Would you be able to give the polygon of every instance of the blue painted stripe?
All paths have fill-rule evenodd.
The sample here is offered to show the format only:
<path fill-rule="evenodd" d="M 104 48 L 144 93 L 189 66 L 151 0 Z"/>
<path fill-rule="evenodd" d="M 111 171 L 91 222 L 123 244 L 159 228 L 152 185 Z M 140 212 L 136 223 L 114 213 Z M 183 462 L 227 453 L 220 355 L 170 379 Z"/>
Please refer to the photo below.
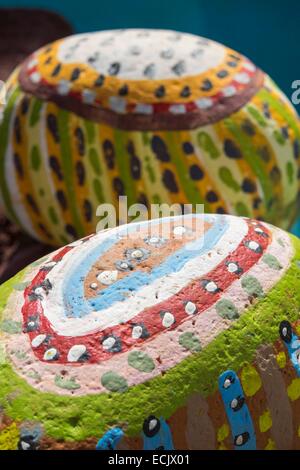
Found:
<path fill-rule="evenodd" d="M 296 372 L 298 377 L 300 377 L 300 365 L 298 359 L 298 354 L 300 357 L 300 340 L 298 336 L 293 332 L 292 334 L 291 341 L 288 343 L 284 342 L 285 345 L 287 349 L 290 360 Z"/>
<path fill-rule="evenodd" d="M 148 437 L 143 433 L 144 446 L 144 450 L 154 450 L 158 449 L 162 447 L 165 450 L 174 450 L 173 440 L 170 428 L 164 419 L 161 416 L 160 421 L 160 430 L 156 435 L 152 437 Z"/>
<path fill-rule="evenodd" d="M 235 445 L 236 450 L 256 450 L 256 439 L 255 432 L 251 416 L 247 405 L 245 401 L 245 396 L 241 384 L 237 375 L 233 370 L 227 370 L 219 376 L 219 390 L 221 394 L 225 410 L 231 429 L 233 441 L 239 436 L 244 436 L 244 440 L 247 440 L 241 445 Z M 234 407 L 232 407 L 233 399 L 244 403 L 242 406 L 234 412 Z M 230 383 L 229 387 L 224 387 L 225 381 Z"/>
<path fill-rule="evenodd" d="M 96 450 L 115 450 L 117 445 L 120 441 L 123 438 L 124 434 L 121 428 L 113 428 L 105 433 L 103 437 L 99 440 L 96 446 Z"/>
<path fill-rule="evenodd" d="M 221 216 L 214 218 L 211 216 L 204 216 L 206 222 L 212 221 L 213 225 L 207 232 L 196 240 L 191 242 L 171 255 L 149 273 L 138 271 L 132 273 L 103 290 L 98 295 L 91 299 L 86 299 L 84 295 L 84 287 L 83 282 L 94 263 L 108 250 L 119 241 L 120 237 L 123 233 L 136 231 L 149 222 L 145 222 L 140 224 L 130 224 L 118 233 L 103 242 L 88 254 L 78 265 L 74 264 L 73 272 L 65 281 L 63 285 L 65 315 L 69 317 L 82 317 L 95 310 L 99 311 L 111 306 L 116 302 L 123 301 L 128 291 L 135 292 L 157 279 L 174 272 L 178 272 L 187 262 L 194 258 L 196 253 L 199 256 L 212 249 L 226 231 L 229 224 L 227 219 Z M 150 222 L 156 224 L 164 222 L 169 219 L 158 219 Z"/>

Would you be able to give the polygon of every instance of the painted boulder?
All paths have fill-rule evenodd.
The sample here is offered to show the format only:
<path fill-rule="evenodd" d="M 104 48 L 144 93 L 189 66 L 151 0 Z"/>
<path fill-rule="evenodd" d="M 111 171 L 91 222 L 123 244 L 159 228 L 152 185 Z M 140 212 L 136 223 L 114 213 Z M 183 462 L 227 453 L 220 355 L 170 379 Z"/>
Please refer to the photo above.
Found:
<path fill-rule="evenodd" d="M 0 133 L 0 184 L 3 201 L 9 215 L 34 237 L 54 245 L 61 245 L 96 231 L 96 207 L 103 202 L 117 204 L 119 195 L 127 195 L 129 203 L 205 203 L 205 212 L 237 214 L 271 222 L 283 228 L 289 228 L 296 216 L 300 152 L 300 130 L 298 118 L 292 106 L 268 76 L 242 55 L 220 44 L 197 36 L 169 31 L 136 29 L 107 31 L 71 36 L 44 47 L 28 58 L 8 81 L 9 97 Z"/>
<path fill-rule="evenodd" d="M 225 449 L 299 449 L 300 371 L 299 361 L 300 259 L 300 241 L 285 231 L 255 220 L 221 215 L 192 215 L 132 224 L 103 232 L 68 245 L 30 266 L 0 288 L 0 384 L 0 449 Z"/>

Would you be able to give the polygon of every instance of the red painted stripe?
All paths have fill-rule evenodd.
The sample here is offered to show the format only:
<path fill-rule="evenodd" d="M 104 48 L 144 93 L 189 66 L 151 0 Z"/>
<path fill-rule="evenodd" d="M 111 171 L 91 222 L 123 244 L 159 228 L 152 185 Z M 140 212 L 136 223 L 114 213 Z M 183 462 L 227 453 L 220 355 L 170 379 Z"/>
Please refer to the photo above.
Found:
<path fill-rule="evenodd" d="M 192 282 L 183 288 L 176 294 L 164 301 L 152 307 L 145 309 L 125 324 L 121 324 L 114 327 L 77 337 L 61 336 L 54 331 L 49 321 L 45 316 L 40 300 L 30 300 L 30 295 L 37 286 L 46 279 L 47 271 L 39 272 L 24 292 L 25 302 L 22 310 L 24 323 L 24 329 L 31 316 L 39 316 L 39 327 L 37 331 L 28 333 L 31 342 L 39 334 L 47 334 L 50 338 L 48 342 L 33 350 L 37 358 L 42 361 L 45 351 L 49 348 L 56 348 L 59 353 L 59 358 L 54 362 L 61 363 L 68 363 L 67 355 L 70 348 L 76 344 L 85 345 L 89 354 L 88 363 L 97 363 L 108 359 L 117 353 L 105 351 L 101 345 L 103 338 L 112 334 L 120 339 L 122 346 L 121 352 L 126 351 L 132 347 L 152 339 L 167 329 L 162 324 L 161 312 L 169 312 L 175 317 L 175 322 L 169 329 L 174 329 L 191 317 L 185 313 L 185 304 L 188 300 L 196 305 L 197 311 L 194 316 L 201 314 L 219 300 L 224 292 L 229 288 L 234 281 L 257 263 L 270 243 L 271 235 L 267 228 L 261 225 L 253 225 L 251 220 L 245 220 L 248 224 L 248 232 L 237 248 L 228 255 L 225 260 L 220 263 L 212 270 L 204 276 Z M 147 339 L 133 339 L 131 335 L 133 324 L 143 324 L 149 335 Z M 214 281 L 220 290 L 215 293 L 207 292 L 202 284 L 205 280 Z M 242 270 L 240 275 L 229 272 L 225 263 L 229 262 L 237 262 Z M 245 245 L 250 240 L 259 243 L 262 252 L 256 253 Z M 66 247 L 55 255 L 52 260 L 58 261 L 73 248 Z M 255 227 L 261 227 L 267 236 L 263 236 L 254 231 Z"/>

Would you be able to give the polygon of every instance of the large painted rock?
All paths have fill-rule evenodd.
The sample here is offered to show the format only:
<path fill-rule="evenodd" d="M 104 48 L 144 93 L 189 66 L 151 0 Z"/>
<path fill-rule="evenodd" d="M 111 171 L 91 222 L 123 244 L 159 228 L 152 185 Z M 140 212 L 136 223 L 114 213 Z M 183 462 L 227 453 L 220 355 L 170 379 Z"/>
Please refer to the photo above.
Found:
<path fill-rule="evenodd" d="M 191 215 L 133 224 L 102 232 L 66 246 L 29 267 L 0 288 L 0 410 L 0 449 L 94 449 L 279 449 L 299 449 L 300 358 L 300 241 L 282 230 L 256 220 L 220 215 Z"/>
<path fill-rule="evenodd" d="M 116 30 L 71 36 L 44 47 L 28 58 L 8 81 L 9 95 L 4 120 L 0 130 L 0 184 L 3 201 L 9 215 L 34 237 L 52 244 L 61 245 L 95 231 L 97 206 L 103 202 L 117 205 L 119 195 L 127 195 L 129 203 L 204 203 L 206 212 L 239 214 L 271 222 L 284 228 L 289 228 L 295 218 L 299 182 L 300 126 L 295 110 L 269 77 L 242 55 L 218 43 L 193 35 L 161 30 Z"/>

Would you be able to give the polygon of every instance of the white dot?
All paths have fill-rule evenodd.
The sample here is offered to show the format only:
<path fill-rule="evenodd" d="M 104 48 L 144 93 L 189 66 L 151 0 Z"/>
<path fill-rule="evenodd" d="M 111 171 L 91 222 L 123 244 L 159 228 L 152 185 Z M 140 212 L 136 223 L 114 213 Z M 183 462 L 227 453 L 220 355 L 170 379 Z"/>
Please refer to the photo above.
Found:
<path fill-rule="evenodd" d="M 236 264 L 234 263 L 229 263 L 227 266 L 228 271 L 231 273 L 232 273 L 236 272 L 238 268 Z"/>
<path fill-rule="evenodd" d="M 265 232 L 261 229 L 262 228 L 257 227 L 254 229 L 255 232 L 261 234 Z"/>
<path fill-rule="evenodd" d="M 212 106 L 213 104 L 213 100 L 210 98 L 201 98 L 197 100 L 196 99 L 195 103 L 199 109 L 206 109 Z"/>
<path fill-rule="evenodd" d="M 34 73 L 30 74 L 30 78 L 33 83 L 39 83 L 41 79 L 41 77 L 40 73 L 36 72 L 32 72 Z"/>
<path fill-rule="evenodd" d="M 164 313 L 164 314 L 162 322 L 163 326 L 167 328 L 171 326 L 175 321 L 174 315 L 169 312 Z"/>
<path fill-rule="evenodd" d="M 98 286 L 98 284 L 96 283 L 92 283 L 91 285 L 90 283 L 90 288 L 94 290 L 96 290 Z"/>
<path fill-rule="evenodd" d="M 138 339 L 142 336 L 143 330 L 141 326 L 137 325 L 133 327 L 132 332 L 132 338 L 134 339 Z"/>
<path fill-rule="evenodd" d="M 224 96 L 226 97 L 230 97 L 235 95 L 237 91 L 235 87 L 233 86 L 227 86 L 229 87 L 225 87 L 222 91 Z"/>
<path fill-rule="evenodd" d="M 241 435 L 239 435 L 236 440 L 236 445 L 242 445 L 243 443 L 243 436 Z"/>
<path fill-rule="evenodd" d="M 209 292 L 215 292 L 218 288 L 215 282 L 211 281 L 206 284 L 205 289 Z"/>
<path fill-rule="evenodd" d="M 179 236 L 181 236 L 186 233 L 186 228 L 183 226 L 178 226 L 173 229 L 173 231 L 174 235 Z"/>
<path fill-rule="evenodd" d="M 259 248 L 259 244 L 258 243 L 254 241 L 250 241 L 248 245 L 251 250 L 255 251 Z"/>
<path fill-rule="evenodd" d="M 192 302 L 190 301 L 189 300 L 185 306 L 185 312 L 189 315 L 193 315 L 196 311 L 196 305 Z"/>
<path fill-rule="evenodd" d="M 240 72 L 242 73 L 238 73 L 234 76 L 234 80 L 241 84 L 246 84 L 250 82 L 250 78 L 248 74 L 244 72 Z"/>
<path fill-rule="evenodd" d="M 75 345 L 73 346 L 72 346 L 68 353 L 68 354 L 67 358 L 69 362 L 77 362 L 80 358 L 86 351 L 86 347 L 83 345 Z"/>
<path fill-rule="evenodd" d="M 116 270 L 112 271 L 104 271 L 97 275 L 97 278 L 100 283 L 107 286 L 112 284 L 117 280 L 118 276 L 118 271 Z"/>
<path fill-rule="evenodd" d="M 236 408 L 238 404 L 238 401 L 235 397 L 231 402 L 231 408 Z"/>
<path fill-rule="evenodd" d="M 159 243 L 159 238 L 157 237 L 152 237 L 149 239 L 149 243 L 151 244 L 155 244 Z"/>
<path fill-rule="evenodd" d="M 71 88 L 71 83 L 67 80 L 62 80 L 58 83 L 57 88 L 58 94 L 63 95 L 63 96 L 68 94 Z"/>
<path fill-rule="evenodd" d="M 46 334 L 41 334 L 37 336 L 32 340 L 32 342 L 31 343 L 33 348 L 37 348 L 38 347 L 43 343 L 46 338 Z"/>
<path fill-rule="evenodd" d="M 149 430 L 152 431 L 157 425 L 157 421 L 156 419 L 152 419 L 149 423 Z"/>
<path fill-rule="evenodd" d="M 55 348 L 51 348 L 49 349 L 45 352 L 43 357 L 45 361 L 51 360 L 55 358 L 57 354 L 57 350 Z"/>
<path fill-rule="evenodd" d="M 143 256 L 143 252 L 141 250 L 137 249 L 135 250 L 131 253 L 131 257 L 135 259 L 141 259 Z"/>
<path fill-rule="evenodd" d="M 82 92 L 82 101 L 86 104 L 93 104 L 95 100 L 96 96 L 96 93 L 91 90 L 87 89 L 84 89 Z"/>
<path fill-rule="evenodd" d="M 34 290 L 35 294 L 39 295 L 43 295 L 45 292 L 43 288 L 42 287 L 38 287 Z"/>
<path fill-rule="evenodd" d="M 282 330 L 283 337 L 284 336 L 288 335 L 287 334 L 287 329 L 285 326 Z"/>
<path fill-rule="evenodd" d="M 252 72 L 254 72 L 256 69 L 255 65 L 250 62 L 247 62 L 243 64 L 243 67 Z"/>
<path fill-rule="evenodd" d="M 224 385 L 223 385 L 225 389 L 229 388 L 231 386 L 231 382 L 229 378 L 228 378 L 224 381 Z"/>
<path fill-rule="evenodd" d="M 109 337 L 107 338 L 103 341 L 102 345 L 105 350 L 109 350 L 110 349 L 115 345 L 116 341 L 117 340 L 113 337 Z"/>

